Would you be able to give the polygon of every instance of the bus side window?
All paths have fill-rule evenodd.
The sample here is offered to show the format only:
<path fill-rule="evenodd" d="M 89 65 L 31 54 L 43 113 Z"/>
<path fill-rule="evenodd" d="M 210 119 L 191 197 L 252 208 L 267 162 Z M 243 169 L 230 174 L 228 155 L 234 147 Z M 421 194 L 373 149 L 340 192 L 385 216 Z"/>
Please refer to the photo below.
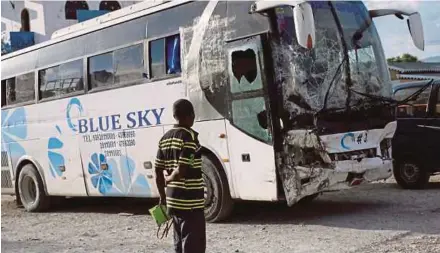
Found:
<path fill-rule="evenodd" d="M 2 80 L 1 83 L 1 105 L 2 107 L 6 105 L 6 80 Z"/>
<path fill-rule="evenodd" d="M 113 56 L 112 52 L 108 53 L 90 57 L 88 60 L 89 69 L 88 72 L 90 83 L 90 89 L 98 88 L 101 87 L 110 86 L 114 84 Z"/>
<path fill-rule="evenodd" d="M 61 64 L 61 65 L 45 69 L 39 71 L 39 89 L 40 99 L 55 97 L 59 97 L 73 92 L 79 91 L 84 89 L 83 78 L 83 59 L 73 61 Z"/>
<path fill-rule="evenodd" d="M 6 105 L 11 105 L 20 103 L 29 102 L 35 99 L 35 76 L 34 72 L 21 75 L 14 78 L 7 79 L 5 83 L 6 97 Z"/>
<path fill-rule="evenodd" d="M 132 46 L 131 46 L 115 50 L 115 51 L 99 55 L 93 56 L 88 59 L 88 72 L 90 83 L 90 89 L 109 86 L 118 85 L 136 84 L 142 82 L 144 75 L 144 71 L 143 44 L 137 44 Z"/>
<path fill-rule="evenodd" d="M 166 38 L 166 57 L 167 59 L 166 64 L 167 74 L 174 74 L 181 73 L 181 69 L 180 50 L 180 36 L 178 35 L 174 35 L 176 36 L 171 36 Z"/>
<path fill-rule="evenodd" d="M 249 98 L 237 100 L 232 100 L 232 109 L 233 121 L 236 126 L 244 131 L 257 138 L 266 142 L 272 140 L 267 129 L 267 124 L 262 126 L 258 119 L 261 118 L 261 114 L 266 114 L 266 109 L 264 97 L 252 97 L 254 98 Z"/>
<path fill-rule="evenodd" d="M 151 41 L 149 45 L 150 67 L 150 74 L 152 78 L 154 78 L 161 77 L 165 75 L 165 70 L 164 66 L 165 62 L 165 39 L 158 39 L 160 40 Z"/>
<path fill-rule="evenodd" d="M 150 67 L 151 78 L 160 78 L 169 75 L 181 74 L 180 42 L 180 35 L 174 35 L 168 37 L 152 41 L 149 43 Z"/>
<path fill-rule="evenodd" d="M 7 105 L 10 105 L 15 103 L 16 101 L 16 93 L 15 78 L 11 78 L 6 80 L 6 91 Z"/>
<path fill-rule="evenodd" d="M 143 44 L 138 44 L 136 45 L 116 50 L 113 56 L 115 76 L 115 84 L 133 84 L 138 83 L 143 81 L 144 66 L 143 55 L 144 55 Z"/>

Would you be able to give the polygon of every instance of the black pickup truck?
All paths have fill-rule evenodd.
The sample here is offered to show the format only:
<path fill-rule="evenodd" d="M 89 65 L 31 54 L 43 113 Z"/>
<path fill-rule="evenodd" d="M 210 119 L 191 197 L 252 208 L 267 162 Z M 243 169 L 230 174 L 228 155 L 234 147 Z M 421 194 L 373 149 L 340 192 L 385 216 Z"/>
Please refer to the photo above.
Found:
<path fill-rule="evenodd" d="M 420 189 L 425 187 L 429 181 L 430 176 L 440 171 L 440 80 L 435 80 L 415 99 L 403 105 L 398 106 L 396 113 L 397 119 L 397 127 L 392 144 L 392 154 L 394 161 L 393 171 L 396 181 L 402 188 L 409 189 Z M 429 81 L 421 81 L 396 85 L 393 89 L 396 100 L 403 100 L 429 83 Z"/>

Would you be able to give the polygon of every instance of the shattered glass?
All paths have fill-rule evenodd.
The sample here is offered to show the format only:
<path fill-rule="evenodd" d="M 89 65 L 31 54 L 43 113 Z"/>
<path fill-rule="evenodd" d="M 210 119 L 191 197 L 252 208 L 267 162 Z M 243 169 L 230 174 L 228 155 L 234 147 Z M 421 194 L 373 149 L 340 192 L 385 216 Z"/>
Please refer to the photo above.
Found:
<path fill-rule="evenodd" d="M 344 29 L 344 38 L 348 48 L 348 52 L 352 85 L 352 89 L 364 93 L 386 97 L 392 97 L 392 86 L 385 83 L 390 80 L 382 48 L 377 31 L 369 18 L 364 5 L 357 3 L 341 3 L 337 2 L 334 6 L 339 19 Z M 362 97 L 356 94 L 353 94 L 351 105 L 355 105 Z M 355 38 L 360 36 L 360 40 Z"/>
<path fill-rule="evenodd" d="M 254 44 L 247 44 L 241 47 L 237 47 L 233 49 L 229 56 L 232 64 L 229 69 L 230 85 L 232 93 L 236 93 L 257 90 L 263 88 L 263 85 L 261 75 L 261 67 L 259 66 L 258 55 L 261 49 L 253 48 Z"/>
<path fill-rule="evenodd" d="M 226 58 L 226 52 L 224 49 L 224 41 L 231 36 L 232 30 L 228 29 L 228 24 L 234 20 L 233 18 L 222 17 L 219 15 L 212 15 L 206 29 L 202 45 L 201 46 L 200 58 L 196 58 L 197 61 L 191 62 L 187 62 L 183 61 L 182 67 L 184 70 L 185 79 L 190 80 L 199 77 L 200 85 L 191 86 L 192 90 L 197 89 L 201 86 L 204 89 L 209 89 L 212 91 L 222 86 L 226 86 L 228 77 L 227 73 Z M 181 28 L 182 43 L 181 54 L 186 58 L 187 58 L 195 25 L 199 22 L 199 18 L 194 20 L 194 25 L 186 28 Z"/>
<path fill-rule="evenodd" d="M 281 84 L 281 93 L 283 94 L 284 108 L 289 112 L 291 119 L 300 114 L 317 112 L 324 107 L 325 96 L 328 90 L 328 100 L 325 108 L 345 108 L 349 88 L 360 92 L 388 97 L 391 97 L 391 86 L 387 83 L 389 79 L 382 49 L 377 32 L 373 24 L 369 23 L 366 17 L 368 13 L 362 3 L 345 2 L 334 4 L 338 20 L 333 14 L 327 2 L 311 2 L 315 18 L 316 40 L 313 50 L 304 49 L 296 43 L 293 21 L 293 13 L 291 8 L 287 7 L 277 9 L 278 28 L 281 36 L 280 42 L 272 42 L 276 81 Z M 355 41 L 357 46 L 354 46 L 353 34 L 366 24 L 370 24 L 362 32 L 361 40 Z M 350 105 L 358 104 L 364 98 L 351 93 Z M 349 65 L 349 72 L 346 64 L 341 64 L 345 56 L 342 37 L 345 41 Z M 337 21 L 341 22 L 341 26 L 344 36 L 339 32 Z"/>
<path fill-rule="evenodd" d="M 241 129 L 247 133 L 261 140 L 267 141 L 271 140 L 268 130 L 262 128 L 260 125 L 256 116 L 259 113 L 266 110 L 264 97 L 254 97 L 256 98 L 251 98 L 232 101 L 232 118 L 234 125 Z"/>

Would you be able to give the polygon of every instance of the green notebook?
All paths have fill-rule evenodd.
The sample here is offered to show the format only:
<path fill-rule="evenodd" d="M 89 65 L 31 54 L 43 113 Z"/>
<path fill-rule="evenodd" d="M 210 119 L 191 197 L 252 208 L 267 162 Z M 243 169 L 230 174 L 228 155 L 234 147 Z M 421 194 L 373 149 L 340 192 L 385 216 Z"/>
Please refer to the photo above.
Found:
<path fill-rule="evenodd" d="M 157 205 L 150 209 L 149 210 L 150 214 L 159 226 L 171 219 L 167 213 L 167 209 L 166 206 L 162 205 Z"/>

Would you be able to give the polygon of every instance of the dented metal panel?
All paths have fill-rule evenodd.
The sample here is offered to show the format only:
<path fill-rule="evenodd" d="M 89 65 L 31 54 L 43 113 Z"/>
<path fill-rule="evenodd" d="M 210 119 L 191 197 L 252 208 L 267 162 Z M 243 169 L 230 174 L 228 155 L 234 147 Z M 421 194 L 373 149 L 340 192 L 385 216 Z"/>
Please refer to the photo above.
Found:
<path fill-rule="evenodd" d="M 380 129 L 323 136 L 319 136 L 311 131 L 297 130 L 289 132 L 286 141 L 286 150 L 281 154 L 282 158 L 278 164 L 279 172 L 288 204 L 290 206 L 294 204 L 302 198 L 319 192 L 343 189 L 348 188 L 353 185 L 365 181 L 370 182 L 385 179 L 391 176 L 392 166 L 391 151 L 391 147 L 386 147 L 389 152 L 385 152 L 381 148 L 381 143 L 391 138 L 394 134 L 396 127 L 396 122 L 391 122 L 384 129 Z M 373 146 L 374 153 L 371 154 L 367 153 Z M 343 158 L 340 160 L 335 159 L 338 155 Z M 342 156 L 348 152 L 349 156 Z M 331 158 L 329 154 L 333 154 Z"/>

